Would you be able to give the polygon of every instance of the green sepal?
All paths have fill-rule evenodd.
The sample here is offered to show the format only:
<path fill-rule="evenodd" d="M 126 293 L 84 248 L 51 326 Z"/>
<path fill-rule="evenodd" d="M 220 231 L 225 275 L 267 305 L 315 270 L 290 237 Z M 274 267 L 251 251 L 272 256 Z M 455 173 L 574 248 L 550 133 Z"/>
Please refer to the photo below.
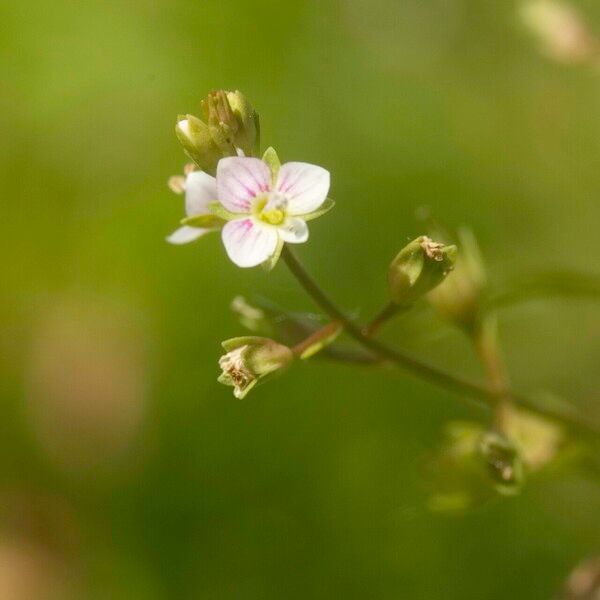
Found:
<path fill-rule="evenodd" d="M 236 349 L 246 345 L 255 345 L 260 342 L 262 342 L 265 338 L 254 336 L 242 336 L 233 338 L 226 340 L 222 342 L 222 346 L 226 352 L 230 352 Z"/>
<path fill-rule="evenodd" d="M 278 261 L 280 257 L 284 244 L 283 239 L 282 241 L 279 237 L 276 248 L 272 255 L 265 261 L 261 265 L 263 269 L 269 272 L 274 268 Z"/>
<path fill-rule="evenodd" d="M 196 215 L 184 218 L 179 222 L 183 225 L 206 229 L 214 229 L 221 228 L 225 224 L 225 220 L 213 214 L 203 214 L 201 215 Z"/>
<path fill-rule="evenodd" d="M 229 221 L 242 218 L 247 215 L 239 213 L 239 214 L 229 212 L 219 201 L 214 201 L 209 203 L 208 208 L 213 215 L 215 215 L 225 221 Z"/>
<path fill-rule="evenodd" d="M 319 208 L 312 212 L 301 216 L 304 221 L 309 221 L 325 214 L 334 208 L 335 204 L 334 200 L 330 198 L 326 198 L 324 202 Z"/>
<path fill-rule="evenodd" d="M 268 165 L 271 170 L 272 176 L 272 184 L 275 185 L 277 180 L 278 174 L 281 167 L 281 163 L 276 151 L 273 147 L 269 147 L 263 155 L 262 160 Z"/>

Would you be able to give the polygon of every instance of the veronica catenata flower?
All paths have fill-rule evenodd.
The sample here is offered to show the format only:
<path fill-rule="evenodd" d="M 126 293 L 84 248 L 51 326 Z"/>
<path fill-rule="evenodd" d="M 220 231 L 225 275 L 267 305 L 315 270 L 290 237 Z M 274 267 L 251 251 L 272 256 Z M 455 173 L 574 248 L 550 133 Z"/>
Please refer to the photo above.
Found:
<path fill-rule="evenodd" d="M 218 162 L 216 182 L 218 200 L 229 214 L 222 231 L 222 239 L 229 257 L 239 267 L 253 267 L 270 260 L 275 262 L 284 243 L 301 243 L 307 241 L 309 234 L 306 221 L 325 212 L 322 208 L 327 198 L 330 184 L 330 175 L 328 171 L 318 166 L 300 162 L 290 162 L 274 168 L 261 159 L 249 157 L 227 157 Z"/>
<path fill-rule="evenodd" d="M 185 194 L 185 208 L 186 218 L 181 221 L 183 225 L 166 238 L 169 243 L 180 245 L 194 241 L 205 234 L 218 228 L 214 226 L 215 218 L 209 209 L 209 205 L 217 199 L 217 190 L 215 178 L 202 171 L 198 171 L 186 169 L 186 177 L 174 176 L 169 181 L 169 186 L 174 192 Z"/>

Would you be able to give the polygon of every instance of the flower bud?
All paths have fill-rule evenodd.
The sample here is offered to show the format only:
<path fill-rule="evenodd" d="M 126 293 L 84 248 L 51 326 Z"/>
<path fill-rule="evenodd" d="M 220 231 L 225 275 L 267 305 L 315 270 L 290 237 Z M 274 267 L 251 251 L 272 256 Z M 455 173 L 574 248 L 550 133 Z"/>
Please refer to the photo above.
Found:
<path fill-rule="evenodd" d="M 237 91 L 231 92 L 222 90 L 218 90 L 210 93 L 202 103 L 203 112 L 207 121 L 211 137 L 224 156 L 236 155 L 240 148 L 246 156 L 257 155 L 259 142 L 259 126 L 258 115 L 252 106 L 241 92 Z"/>
<path fill-rule="evenodd" d="M 446 424 L 440 446 L 435 454 L 431 455 L 426 464 L 426 473 L 430 491 L 428 502 L 430 511 L 459 514 L 482 505 L 496 497 L 497 493 L 493 485 L 490 485 L 490 478 L 478 450 L 478 444 L 483 432 L 482 426 L 478 423 L 453 421 Z"/>
<path fill-rule="evenodd" d="M 481 298 L 486 282 L 484 266 L 476 239 L 469 230 L 460 230 L 459 235 L 460 255 L 456 260 L 453 271 L 444 282 L 427 295 L 430 302 L 443 318 L 447 319 L 468 330 L 472 330 L 476 325 L 479 317 Z"/>
<path fill-rule="evenodd" d="M 223 371 L 217 380 L 221 383 L 234 387 L 234 396 L 240 399 L 244 398 L 249 391 L 262 380 L 291 363 L 293 359 L 293 353 L 289 348 L 268 338 L 248 336 L 226 340 L 221 344 L 227 353 L 219 359 L 219 365 Z"/>
<path fill-rule="evenodd" d="M 428 478 L 432 493 L 429 498 L 428 504 L 431 510 L 439 512 L 458 513 L 481 506 L 500 495 L 508 496 L 518 494 L 524 482 L 523 467 L 519 453 L 511 441 L 496 432 L 486 431 L 479 423 L 454 421 L 446 425 L 441 445 L 436 454 L 431 457 L 428 463 Z"/>
<path fill-rule="evenodd" d="M 190 114 L 179 116 L 175 129 L 177 137 L 183 146 L 186 153 L 198 166 L 201 170 L 214 175 L 216 168 L 218 162 L 222 156 L 221 151 L 212 138 L 208 126 L 196 117 Z"/>
<path fill-rule="evenodd" d="M 406 306 L 410 305 L 437 286 L 443 281 L 453 268 L 457 251 L 456 246 L 448 246 L 432 241 L 428 236 L 420 236 L 411 242 L 401 250 L 391 263 L 388 276 L 391 298 L 396 305 Z"/>
<path fill-rule="evenodd" d="M 480 451 L 496 489 L 500 493 L 506 495 L 513 495 L 518 494 L 524 481 L 524 472 L 522 460 L 519 452 L 515 445 L 506 437 L 498 433 L 489 431 L 483 434 L 479 444 Z"/>

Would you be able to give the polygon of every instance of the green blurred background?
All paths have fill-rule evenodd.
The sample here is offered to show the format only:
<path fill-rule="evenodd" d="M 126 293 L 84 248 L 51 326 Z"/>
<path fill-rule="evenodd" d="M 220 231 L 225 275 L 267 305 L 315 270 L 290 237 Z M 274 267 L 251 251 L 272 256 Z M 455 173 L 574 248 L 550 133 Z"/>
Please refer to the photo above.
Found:
<path fill-rule="evenodd" d="M 428 513 L 421 465 L 449 418 L 482 418 L 452 395 L 412 378 L 314 361 L 300 366 L 239 402 L 216 381 L 221 340 L 244 333 L 228 308 L 233 296 L 259 294 L 296 311 L 316 310 L 281 264 L 273 273 L 238 269 L 227 260 L 217 235 L 182 248 L 163 242 L 182 216 L 182 201 L 164 185 L 186 162 L 173 130 L 177 113 L 199 113 L 199 99 L 214 87 L 244 90 L 261 114 L 263 145 L 275 145 L 283 159 L 314 162 L 331 170 L 336 210 L 311 225 L 311 242 L 297 249 L 303 261 L 340 303 L 364 316 L 374 313 L 385 297 L 386 266 L 403 243 L 424 231 L 414 212 L 423 206 L 450 229 L 466 223 L 476 231 L 494 281 L 535 268 L 597 270 L 600 175 L 600 73 L 595 69 L 567 67 L 545 59 L 520 24 L 513 2 L 469 0 L 203 0 L 4 2 L 0 5 L 2 232 L 0 323 L 0 598 L 10 600 L 58 598 L 113 599 L 280 599 L 285 598 L 550 599 L 577 562 L 600 551 L 600 485 L 576 473 L 531 482 L 522 495 L 455 518 Z M 590 301 L 548 299 L 502 311 L 502 335 L 515 388 L 554 390 L 596 418 L 600 321 Z M 424 308 L 387 329 L 384 335 L 415 355 L 465 375 L 481 376 L 466 342 Z M 600 5 L 590 0 L 577 4 L 600 32 Z"/>

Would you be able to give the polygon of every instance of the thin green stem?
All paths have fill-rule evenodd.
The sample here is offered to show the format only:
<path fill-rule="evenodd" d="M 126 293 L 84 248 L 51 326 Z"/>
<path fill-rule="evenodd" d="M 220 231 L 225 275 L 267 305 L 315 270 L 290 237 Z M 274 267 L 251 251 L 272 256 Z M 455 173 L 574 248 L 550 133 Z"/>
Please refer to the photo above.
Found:
<path fill-rule="evenodd" d="M 308 357 L 307 352 L 314 348 L 315 353 L 324 346 L 325 346 L 328 340 L 335 337 L 342 330 L 342 326 L 339 322 L 333 321 L 314 332 L 291 348 L 292 352 L 297 356 L 304 358 Z"/>
<path fill-rule="evenodd" d="M 388 321 L 398 314 L 399 312 L 408 310 L 411 306 L 400 306 L 390 300 L 368 324 L 363 328 L 363 333 L 370 338 L 377 334 L 380 328 Z"/>
<path fill-rule="evenodd" d="M 315 303 L 334 321 L 341 323 L 347 333 L 361 345 L 383 359 L 433 384 L 446 389 L 460 396 L 465 396 L 475 400 L 480 404 L 493 408 L 498 397 L 486 387 L 443 371 L 404 354 L 395 348 L 375 339 L 366 336 L 359 325 L 346 316 L 307 272 L 292 252 L 285 245 L 281 256 L 292 273 Z M 557 414 L 541 408 L 535 400 L 510 392 L 513 400 L 534 411 L 556 421 L 562 422 L 583 434 L 592 436 L 597 439 L 600 430 L 572 414 Z"/>
<path fill-rule="evenodd" d="M 479 320 L 478 325 L 474 327 L 470 337 L 475 351 L 485 371 L 490 391 L 496 399 L 496 404 L 494 408 L 494 427 L 501 433 L 506 433 L 510 418 L 512 406 L 510 386 L 508 373 L 500 347 L 496 320 L 493 315 L 487 315 Z"/>

